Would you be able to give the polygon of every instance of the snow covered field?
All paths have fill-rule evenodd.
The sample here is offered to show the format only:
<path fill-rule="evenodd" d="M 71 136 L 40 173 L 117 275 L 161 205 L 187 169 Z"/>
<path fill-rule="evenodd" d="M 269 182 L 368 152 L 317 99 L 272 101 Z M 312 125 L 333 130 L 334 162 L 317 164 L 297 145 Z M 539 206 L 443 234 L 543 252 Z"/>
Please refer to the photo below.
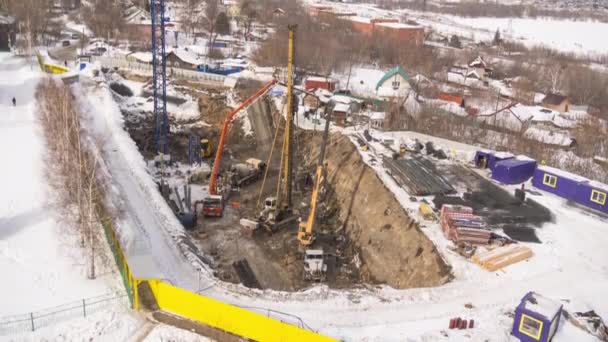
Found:
<path fill-rule="evenodd" d="M 543 18 L 470 18 L 447 15 L 436 13 L 427 13 L 410 10 L 399 10 L 393 11 L 381 9 L 369 4 L 343 4 L 325 1 L 307 1 L 311 4 L 332 6 L 344 12 L 355 12 L 359 17 L 372 18 L 380 18 L 384 17 L 397 18 L 404 16 L 445 35 L 456 34 L 477 40 L 492 40 L 497 29 L 499 29 L 504 39 L 513 40 L 524 44 L 529 47 L 536 46 L 546 46 L 564 52 L 572 52 L 582 55 L 608 54 L 608 45 L 605 41 L 605 37 L 608 36 L 608 22 L 558 20 Z"/>
<path fill-rule="evenodd" d="M 474 36 L 476 40 L 492 40 L 497 28 L 505 39 L 518 41 L 530 47 L 535 46 L 544 46 L 564 52 L 574 52 L 578 54 L 608 54 L 608 45 L 603 37 L 608 36 L 608 23 L 589 21 L 580 21 L 558 20 L 540 18 L 536 19 L 530 18 L 466 18 L 453 16 L 435 15 L 431 18 L 425 15 L 420 17 L 421 23 L 428 24 L 441 33 L 458 34 L 468 37 Z"/>

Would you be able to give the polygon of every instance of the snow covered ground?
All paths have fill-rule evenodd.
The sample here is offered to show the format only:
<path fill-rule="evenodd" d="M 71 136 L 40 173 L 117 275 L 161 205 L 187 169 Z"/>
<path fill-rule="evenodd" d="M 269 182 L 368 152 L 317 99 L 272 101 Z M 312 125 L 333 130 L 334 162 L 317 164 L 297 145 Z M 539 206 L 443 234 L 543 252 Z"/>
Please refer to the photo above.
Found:
<path fill-rule="evenodd" d="M 45 172 L 45 142 L 38 122 L 34 93 L 37 82 L 42 76 L 37 65 L 30 67 L 21 59 L 13 58 L 6 54 L 0 54 L 0 153 L 3 161 L 0 170 L 0 270 L 7 281 L 2 281 L 0 285 L 0 316 L 25 313 L 114 291 L 116 287 L 115 274 L 109 273 L 100 276 L 95 280 L 87 280 L 84 259 L 77 245 L 77 237 L 71 235 L 58 214 Z M 14 95 L 18 105 L 14 108 L 10 103 Z"/>

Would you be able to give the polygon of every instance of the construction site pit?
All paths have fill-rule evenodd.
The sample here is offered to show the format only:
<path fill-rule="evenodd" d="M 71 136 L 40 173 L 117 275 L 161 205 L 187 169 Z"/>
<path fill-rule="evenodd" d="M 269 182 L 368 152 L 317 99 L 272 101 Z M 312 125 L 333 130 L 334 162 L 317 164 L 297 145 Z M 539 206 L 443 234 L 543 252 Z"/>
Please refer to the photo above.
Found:
<path fill-rule="evenodd" d="M 331 134 L 326 153 L 327 176 L 320 194 L 315 227 L 316 239 L 312 248 L 323 250 L 328 268 L 324 283 L 331 288 L 348 289 L 369 285 L 385 284 L 397 289 L 439 286 L 451 280 L 451 269 L 443 260 L 433 244 L 420 229 L 418 223 L 411 218 L 370 167 L 363 162 L 354 144 L 345 135 Z M 192 246 L 196 246 L 213 269 L 218 279 L 255 288 L 292 291 L 305 289 L 315 284 L 304 278 L 304 252 L 297 238 L 298 221 L 272 234 L 263 232 L 250 236 L 242 234 L 240 219 L 258 216 L 265 197 L 275 196 L 279 178 L 280 146 L 273 151 L 273 158 L 268 159 L 274 140 L 276 124 L 284 125 L 284 120 L 279 118 L 274 99 L 267 95 L 252 104 L 247 111 L 250 128 L 243 127 L 244 121 L 238 119 L 233 122 L 222 159 L 221 170 L 227 170 L 232 164 L 255 158 L 269 162 L 264 192 L 260 194 L 263 178 L 241 187 L 239 191 L 230 193 L 222 218 L 198 216 L 196 226 L 186 230 Z M 204 159 L 206 175 L 193 175 L 183 171 L 188 161 L 188 137 L 192 132 L 217 143 L 225 117 L 230 111 L 225 93 L 212 89 L 201 89 L 199 94 L 189 92 L 198 99 L 200 119 L 187 122 L 171 121 L 170 147 L 172 160 L 177 163 L 166 167 L 163 176 L 168 179 L 180 177 L 198 189 L 192 192 L 192 201 L 201 200 L 197 196 L 207 191 L 209 166 L 214 162 L 212 158 Z M 303 131 L 296 129 L 294 140 L 295 151 L 294 162 L 293 208 L 302 221 L 307 219 L 315 169 L 322 142 L 322 132 Z M 121 107 L 128 131 L 147 161 L 154 158 L 154 134 L 152 114 Z M 248 89 L 235 89 L 235 102 L 243 101 L 259 85 L 255 84 Z M 179 210 L 171 196 L 166 194 L 170 206 L 175 210 Z"/>

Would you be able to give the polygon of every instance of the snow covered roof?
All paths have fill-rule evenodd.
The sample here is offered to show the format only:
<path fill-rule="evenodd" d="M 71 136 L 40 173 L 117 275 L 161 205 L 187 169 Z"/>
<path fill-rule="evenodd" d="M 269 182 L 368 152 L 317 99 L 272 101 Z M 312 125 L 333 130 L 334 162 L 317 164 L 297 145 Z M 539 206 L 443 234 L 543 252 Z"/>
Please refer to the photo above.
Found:
<path fill-rule="evenodd" d="M 350 112 L 350 107 L 348 104 L 342 103 L 338 103 L 334 106 L 333 111 L 334 112 L 342 112 L 346 113 Z"/>
<path fill-rule="evenodd" d="M 348 18 L 350 19 L 349 20 L 354 22 L 370 24 L 372 19 L 358 16 L 352 16 Z"/>
<path fill-rule="evenodd" d="M 524 133 L 524 137 L 533 140 L 541 142 L 546 144 L 553 145 L 562 146 L 566 147 L 572 145 L 573 139 L 566 133 L 560 132 L 556 132 L 535 127 L 529 127 Z"/>
<path fill-rule="evenodd" d="M 548 320 L 551 320 L 555 317 L 562 307 L 562 304 L 558 302 L 543 296 L 539 294 L 534 292 L 529 292 L 524 299 L 523 305 L 525 309 L 543 316 Z"/>
<path fill-rule="evenodd" d="M 200 59 L 197 55 L 188 50 L 184 48 L 180 48 L 176 49 L 172 49 L 170 52 L 167 53 L 169 54 L 173 53 L 176 57 L 182 61 L 192 65 L 198 65 L 203 63 L 204 61 Z"/>
<path fill-rule="evenodd" d="M 536 122 L 549 121 L 553 121 L 554 117 L 560 113 L 540 106 L 526 106 L 521 104 L 517 104 L 509 109 L 520 121 L 524 121 L 531 120 Z"/>
<path fill-rule="evenodd" d="M 482 68 L 487 69 L 488 67 L 488 65 L 486 61 L 481 56 L 477 56 L 474 60 L 469 63 L 470 68 L 471 67 L 478 68 Z"/>
<path fill-rule="evenodd" d="M 331 98 L 332 101 L 336 103 L 349 104 L 350 104 L 353 102 L 355 102 L 360 103 L 361 101 L 348 96 L 342 95 L 333 95 Z"/>
<path fill-rule="evenodd" d="M 370 120 L 384 120 L 386 115 L 386 113 L 384 112 L 370 112 L 369 115 L 368 114 Z"/>
<path fill-rule="evenodd" d="M 149 52 L 135 52 L 130 54 L 129 53 L 128 57 L 131 57 L 141 62 L 147 63 L 151 63 L 153 59 L 153 57 L 151 53 Z"/>
<path fill-rule="evenodd" d="M 423 28 L 420 26 L 416 25 L 412 25 L 401 23 L 385 22 L 381 22 L 383 23 L 378 23 L 374 25 L 384 27 L 396 29 L 405 28 Z"/>

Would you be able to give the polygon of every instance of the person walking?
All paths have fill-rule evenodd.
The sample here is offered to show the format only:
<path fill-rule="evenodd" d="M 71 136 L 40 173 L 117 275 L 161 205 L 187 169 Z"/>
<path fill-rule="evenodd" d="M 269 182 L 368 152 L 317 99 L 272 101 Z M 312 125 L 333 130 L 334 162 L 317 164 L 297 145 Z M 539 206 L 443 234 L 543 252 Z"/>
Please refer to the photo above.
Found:
<path fill-rule="evenodd" d="M 12 99 L 12 103 L 15 108 L 16 105 L 16 99 L 14 96 Z"/>

